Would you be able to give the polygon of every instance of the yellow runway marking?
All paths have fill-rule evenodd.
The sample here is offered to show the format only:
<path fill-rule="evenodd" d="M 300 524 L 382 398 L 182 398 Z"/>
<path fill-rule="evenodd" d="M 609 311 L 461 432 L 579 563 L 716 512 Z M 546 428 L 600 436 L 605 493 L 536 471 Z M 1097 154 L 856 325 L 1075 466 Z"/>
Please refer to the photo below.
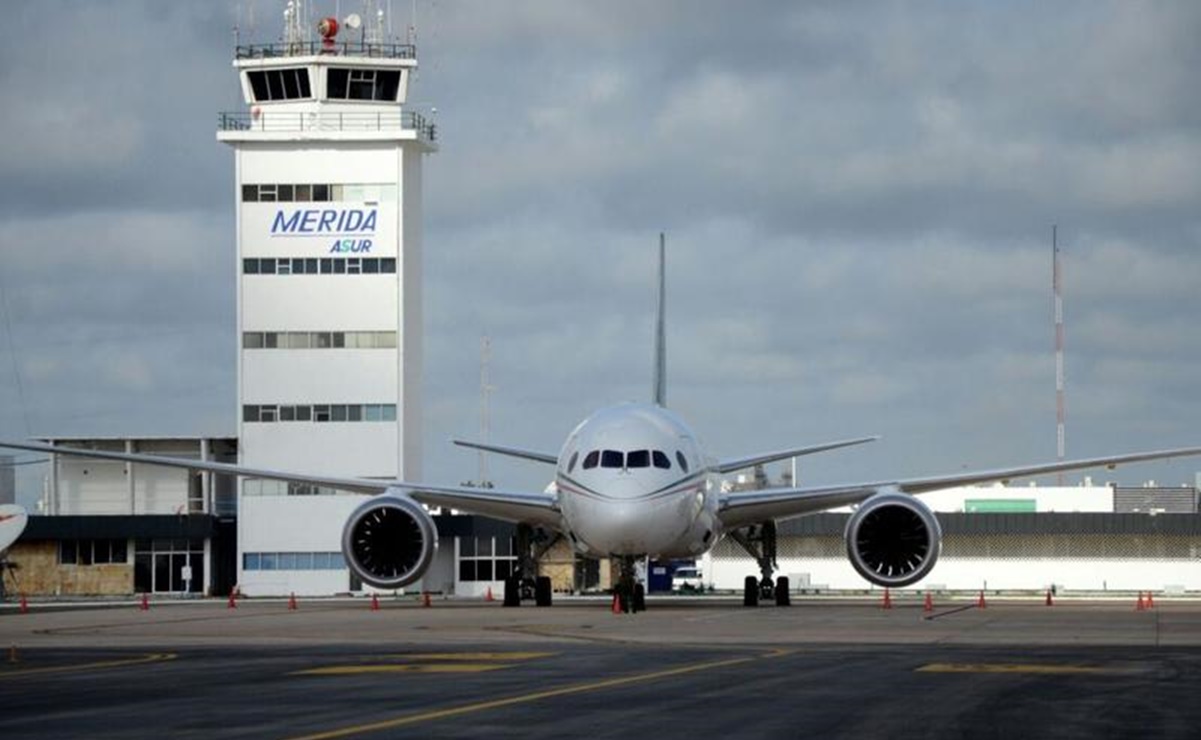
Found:
<path fill-rule="evenodd" d="M 1020 664 L 968 664 L 934 663 L 919 667 L 916 672 L 949 673 L 995 673 L 1056 675 L 1087 674 L 1107 673 L 1105 668 L 1074 665 Z"/>
<path fill-rule="evenodd" d="M 341 728 L 294 738 L 291 740 L 330 740 L 347 736 L 389 729 L 515 705 L 539 701 L 545 699 L 595 691 L 616 687 L 647 682 L 675 676 L 747 663 L 766 657 L 777 657 L 790 651 L 777 650 L 762 656 L 744 657 L 693 664 L 680 667 L 546 690 L 504 698 L 408 715 L 386 720 Z"/>
<path fill-rule="evenodd" d="M 389 659 L 402 660 L 441 661 L 522 661 L 550 657 L 556 654 L 549 652 L 464 652 L 462 653 L 431 653 L 401 654 L 385 656 Z"/>
<path fill-rule="evenodd" d="M 331 676 L 397 673 L 475 673 L 511 667 L 510 665 L 499 663 L 475 663 L 455 662 L 448 663 L 371 664 L 361 665 L 333 666 L 296 671 L 288 675 Z"/>
<path fill-rule="evenodd" d="M 172 653 L 155 653 L 145 655 L 135 658 L 100 661 L 90 663 L 39 668 L 8 670 L 0 670 L 0 680 L 13 677 L 21 677 L 42 674 L 76 672 L 120 667 L 173 660 L 178 656 Z"/>

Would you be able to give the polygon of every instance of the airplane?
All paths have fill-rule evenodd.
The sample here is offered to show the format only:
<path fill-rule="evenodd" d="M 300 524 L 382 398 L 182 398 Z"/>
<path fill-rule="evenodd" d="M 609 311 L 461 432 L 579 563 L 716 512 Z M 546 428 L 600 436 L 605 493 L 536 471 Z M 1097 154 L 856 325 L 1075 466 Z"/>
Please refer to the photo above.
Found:
<path fill-rule="evenodd" d="M 5 591 L 4 577 L 7 572 L 17 567 L 14 563 L 8 562 L 6 555 L 9 548 L 22 534 L 28 522 L 28 516 L 26 511 L 22 506 L 14 504 L 0 504 L 0 597 L 4 597 Z"/>
<path fill-rule="evenodd" d="M 538 558 L 563 537 L 582 556 L 615 558 L 621 567 L 615 594 L 624 612 L 645 610 L 645 593 L 636 576 L 636 565 L 642 558 L 695 558 L 728 536 L 754 557 L 761 574 L 744 579 L 743 604 L 756 607 L 762 599 L 784 607 L 790 602 L 788 577 L 775 578 L 777 521 L 846 506 L 855 507 L 845 527 L 846 554 L 852 566 L 867 582 L 895 589 L 918 582 L 932 570 L 940 555 L 942 534 L 936 516 L 917 496 L 939 489 L 1120 464 L 1201 455 L 1201 446 L 918 477 L 811 487 L 783 487 L 746 491 L 723 491 L 722 476 L 757 465 L 867 443 L 878 438 L 864 437 L 716 460 L 702 448 L 694 431 L 666 405 L 665 244 L 660 234 L 652 402 L 626 403 L 597 410 L 570 431 L 558 454 L 454 439 L 454 444 L 553 466 L 554 480 L 543 492 L 334 476 L 138 454 L 70 448 L 36 442 L 0 441 L 0 447 L 164 466 L 311 485 L 374 494 L 351 513 L 342 531 L 342 551 L 350 570 L 365 583 L 380 589 L 400 589 L 419 580 L 431 564 L 437 545 L 437 530 L 426 507 L 442 507 L 516 523 L 517 565 L 505 584 L 504 605 L 514 606 L 531 597 L 537 606 L 552 605 L 551 579 L 536 575 Z"/>

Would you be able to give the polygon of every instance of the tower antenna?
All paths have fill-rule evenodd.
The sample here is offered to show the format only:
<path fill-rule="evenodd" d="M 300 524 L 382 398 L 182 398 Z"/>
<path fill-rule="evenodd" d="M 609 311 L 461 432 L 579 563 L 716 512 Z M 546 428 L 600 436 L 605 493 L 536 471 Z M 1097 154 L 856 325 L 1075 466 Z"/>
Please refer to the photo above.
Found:
<path fill-rule="evenodd" d="M 491 348 L 490 337 L 486 334 L 481 337 L 480 351 L 480 434 L 482 442 L 488 444 L 490 435 L 490 396 L 494 388 L 490 383 L 490 370 Z M 486 453 L 480 449 L 479 458 L 478 483 L 482 487 L 490 487 Z"/>
<path fill-rule="evenodd" d="M 1052 237 L 1053 249 L 1053 290 L 1055 345 L 1056 377 L 1057 445 L 1057 458 L 1061 463 L 1065 458 L 1065 391 L 1063 301 L 1062 296 L 1062 272 L 1060 252 L 1057 242 L 1057 225 L 1053 225 Z M 1057 483 L 1062 486 L 1065 479 L 1062 472 L 1057 475 Z"/>

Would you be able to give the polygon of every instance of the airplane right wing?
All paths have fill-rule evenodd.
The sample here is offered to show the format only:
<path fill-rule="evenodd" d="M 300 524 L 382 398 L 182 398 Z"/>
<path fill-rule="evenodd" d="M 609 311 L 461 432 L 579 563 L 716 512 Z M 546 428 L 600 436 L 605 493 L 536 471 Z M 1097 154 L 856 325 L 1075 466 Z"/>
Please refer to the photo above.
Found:
<path fill-rule="evenodd" d="M 793 457 L 799 457 L 836 449 L 862 444 L 880 439 L 877 435 L 814 445 L 738 458 L 721 459 L 713 468 L 718 472 L 724 474 L 766 463 Z"/>
<path fill-rule="evenodd" d="M 1191 447 L 1003 468 L 906 479 L 817 487 L 731 492 L 723 495 L 718 514 L 726 528 L 742 527 L 768 520 L 789 518 L 862 502 L 881 492 L 897 492 L 917 494 L 954 487 L 1098 467 L 1113 467 L 1123 464 L 1187 456 L 1201 455 L 1201 447 Z"/>

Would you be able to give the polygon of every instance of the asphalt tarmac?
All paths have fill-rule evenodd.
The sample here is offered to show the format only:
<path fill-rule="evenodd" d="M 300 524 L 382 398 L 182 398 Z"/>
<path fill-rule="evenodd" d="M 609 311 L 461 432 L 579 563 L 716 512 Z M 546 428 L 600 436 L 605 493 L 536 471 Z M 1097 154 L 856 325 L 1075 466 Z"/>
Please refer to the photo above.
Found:
<path fill-rule="evenodd" d="M 651 600 L 647 613 L 612 615 L 605 600 L 560 600 L 550 609 L 435 599 L 429 608 L 411 599 L 384 599 L 376 612 L 366 600 L 301 602 L 291 611 L 286 602 L 241 601 L 235 610 L 217 602 L 79 607 L 33 605 L 28 613 L 0 609 L 0 737 L 264 737 L 291 738 L 380 737 L 926 737 L 1199 737 L 1201 729 L 1201 603 L 1165 600 L 1142 612 L 1125 602 L 988 602 L 983 610 L 972 600 L 939 603 L 928 613 L 918 600 L 897 599 L 889 610 L 875 600 L 798 600 L 793 607 L 745 609 L 734 600 Z"/>

